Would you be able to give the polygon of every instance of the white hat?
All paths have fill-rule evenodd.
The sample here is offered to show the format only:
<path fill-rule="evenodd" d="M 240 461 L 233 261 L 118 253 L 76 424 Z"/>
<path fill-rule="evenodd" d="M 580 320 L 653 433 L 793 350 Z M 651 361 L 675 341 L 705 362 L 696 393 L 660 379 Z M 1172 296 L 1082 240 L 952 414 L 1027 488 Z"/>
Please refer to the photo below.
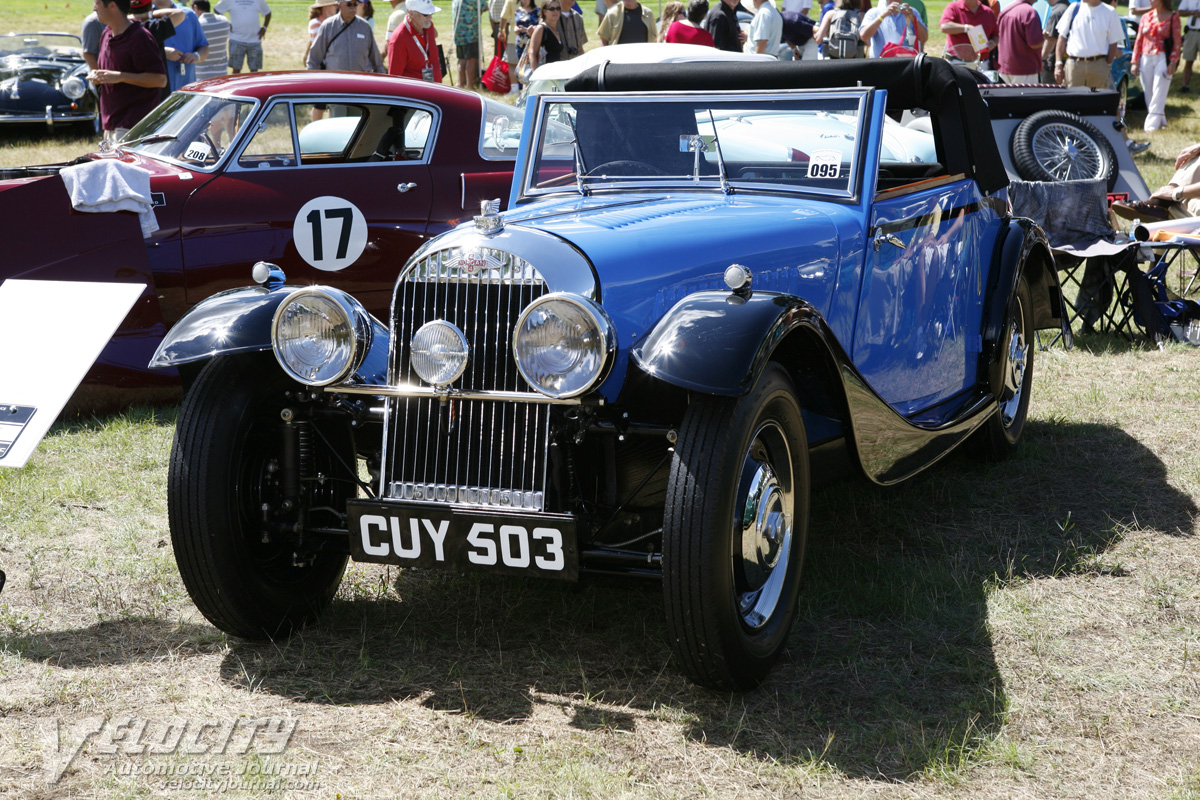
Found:
<path fill-rule="evenodd" d="M 425 15 L 430 15 L 439 12 L 439 9 L 433 4 L 432 0 L 408 0 L 406 7 L 409 11 Z"/>

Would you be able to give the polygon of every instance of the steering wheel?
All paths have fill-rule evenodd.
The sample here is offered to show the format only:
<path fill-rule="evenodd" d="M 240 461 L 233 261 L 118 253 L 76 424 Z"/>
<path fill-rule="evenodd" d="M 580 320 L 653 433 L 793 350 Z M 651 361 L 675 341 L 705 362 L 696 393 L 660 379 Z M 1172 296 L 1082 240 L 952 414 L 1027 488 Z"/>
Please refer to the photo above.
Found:
<path fill-rule="evenodd" d="M 647 174 L 662 176 L 669 174 L 661 169 L 645 162 L 636 160 L 615 160 L 600 165 L 588 171 L 587 175 L 610 174 L 621 176 L 635 176 Z"/>
<path fill-rule="evenodd" d="M 220 158 L 222 151 L 208 132 L 206 130 L 199 132 L 202 139 L 210 148 L 214 157 L 214 162 Z"/>

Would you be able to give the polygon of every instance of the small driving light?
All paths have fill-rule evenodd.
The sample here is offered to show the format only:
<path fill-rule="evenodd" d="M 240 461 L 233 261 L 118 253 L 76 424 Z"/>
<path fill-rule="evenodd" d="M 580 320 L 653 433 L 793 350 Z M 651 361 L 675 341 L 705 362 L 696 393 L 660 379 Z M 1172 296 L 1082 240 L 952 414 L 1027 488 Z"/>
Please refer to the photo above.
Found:
<path fill-rule="evenodd" d="M 446 386 L 459 378 L 465 370 L 469 355 L 469 346 L 465 336 L 456 326 L 443 320 L 435 320 L 424 325 L 414 334 L 410 347 L 410 362 L 414 370 L 424 381 L 435 386 Z"/>

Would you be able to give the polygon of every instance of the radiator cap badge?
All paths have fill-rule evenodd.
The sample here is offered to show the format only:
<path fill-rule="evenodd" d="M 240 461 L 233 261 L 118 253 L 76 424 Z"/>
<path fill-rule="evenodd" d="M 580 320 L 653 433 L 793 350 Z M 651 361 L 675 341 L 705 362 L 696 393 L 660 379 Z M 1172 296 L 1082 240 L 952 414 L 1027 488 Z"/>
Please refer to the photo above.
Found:
<path fill-rule="evenodd" d="M 500 199 L 481 201 L 481 213 L 474 220 L 477 231 L 489 235 L 501 232 L 504 228 L 503 221 L 499 215 Z"/>

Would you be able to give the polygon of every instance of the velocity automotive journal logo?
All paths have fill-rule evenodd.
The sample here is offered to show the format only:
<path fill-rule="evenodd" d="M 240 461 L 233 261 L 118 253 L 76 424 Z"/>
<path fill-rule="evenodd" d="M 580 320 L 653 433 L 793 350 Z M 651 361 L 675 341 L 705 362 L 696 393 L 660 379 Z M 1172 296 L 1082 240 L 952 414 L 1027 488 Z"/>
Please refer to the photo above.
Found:
<path fill-rule="evenodd" d="M 117 775 L 155 777 L 167 788 L 202 789 L 235 788 L 319 788 L 312 780 L 318 766 L 315 760 L 294 765 L 260 757 L 284 753 L 299 721 L 295 718 L 275 717 L 224 719 L 187 719 L 174 717 L 158 720 L 128 716 L 113 718 L 95 716 L 67 724 L 56 718 L 43 723 L 43 774 L 48 785 L 57 783 L 80 755 L 129 757 L 114 765 Z M 204 756 L 232 757 L 250 755 L 250 759 L 231 764 L 226 757 L 215 763 Z M 151 761 L 148 756 L 177 756 L 172 763 Z"/>

